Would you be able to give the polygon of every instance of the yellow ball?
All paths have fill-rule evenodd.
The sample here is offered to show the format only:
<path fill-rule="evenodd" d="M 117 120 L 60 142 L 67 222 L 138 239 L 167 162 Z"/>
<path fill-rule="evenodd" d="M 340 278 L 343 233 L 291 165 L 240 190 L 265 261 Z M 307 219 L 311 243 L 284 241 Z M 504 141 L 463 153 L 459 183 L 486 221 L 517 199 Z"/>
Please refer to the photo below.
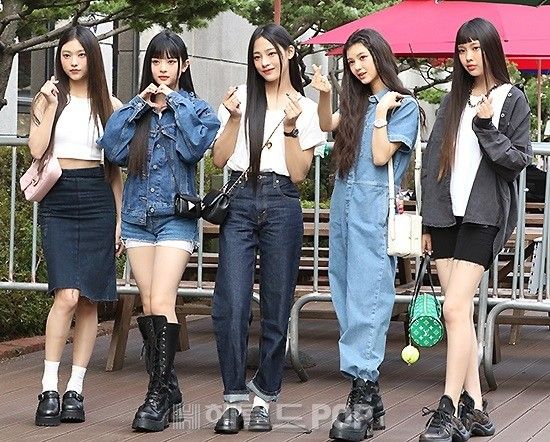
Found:
<path fill-rule="evenodd" d="M 409 365 L 413 364 L 418 360 L 420 355 L 418 349 L 411 345 L 407 345 L 402 351 L 401 356 L 404 361 Z"/>

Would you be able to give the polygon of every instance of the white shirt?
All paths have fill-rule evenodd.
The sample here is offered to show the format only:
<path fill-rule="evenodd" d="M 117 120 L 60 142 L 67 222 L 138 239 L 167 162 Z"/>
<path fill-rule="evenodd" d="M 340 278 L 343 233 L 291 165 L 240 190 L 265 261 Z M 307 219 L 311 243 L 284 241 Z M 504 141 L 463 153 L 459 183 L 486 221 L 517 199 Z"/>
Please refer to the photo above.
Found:
<path fill-rule="evenodd" d="M 455 155 L 451 176 L 450 186 L 453 214 L 460 217 L 464 216 L 471 191 L 481 160 L 482 155 L 477 137 L 472 128 L 472 121 L 476 114 L 476 109 L 471 107 L 467 104 L 462 114 L 457 136 Z M 511 84 L 503 84 L 492 91 L 490 96 L 494 113 L 492 120 L 494 126 L 498 128 L 500 116 L 505 99 L 512 86 Z M 477 105 L 477 103 L 481 100 L 481 96 L 470 96 L 470 103 Z"/>
<path fill-rule="evenodd" d="M 302 150 L 307 150 L 326 143 L 326 134 L 320 130 L 317 110 L 317 103 L 306 97 L 302 96 L 299 101 L 302 111 L 296 122 L 296 126 L 299 132 L 298 139 Z M 289 176 L 285 158 L 284 126 L 282 122 L 270 138 L 272 145 L 270 149 L 264 148 L 261 153 L 260 166 L 260 172 L 273 172 L 283 175 Z M 244 171 L 249 167 L 249 147 L 246 141 L 244 124 L 246 108 L 246 85 L 240 85 L 236 92 L 242 114 L 235 150 L 226 164 L 231 170 Z M 266 110 L 264 130 L 264 144 L 277 125 L 284 117 L 284 110 Z M 230 116 L 229 112 L 221 103 L 218 113 L 221 124 L 217 137 L 222 133 Z"/>
<path fill-rule="evenodd" d="M 91 105 L 90 99 L 71 96 L 66 106 L 63 110 L 57 122 L 55 129 L 53 154 L 58 158 L 64 158 L 101 161 L 103 160 L 103 150 L 98 149 L 96 142 L 99 137 L 103 134 L 103 127 L 98 118 L 97 127 L 92 118 Z"/>

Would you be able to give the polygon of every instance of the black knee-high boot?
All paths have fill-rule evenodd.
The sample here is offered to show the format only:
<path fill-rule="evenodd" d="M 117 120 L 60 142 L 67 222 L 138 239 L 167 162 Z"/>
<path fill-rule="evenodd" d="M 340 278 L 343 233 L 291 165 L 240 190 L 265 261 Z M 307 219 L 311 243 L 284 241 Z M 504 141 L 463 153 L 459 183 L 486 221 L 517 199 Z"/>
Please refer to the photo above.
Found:
<path fill-rule="evenodd" d="M 147 330 L 154 330 L 152 323 L 154 315 L 142 316 L 137 319 L 139 329 L 142 335 L 144 345 L 145 361 L 147 373 L 150 374 L 150 342 L 148 332 Z M 179 388 L 178 380 L 174 368 L 172 368 L 168 380 L 168 386 L 170 393 L 170 400 L 172 407 L 172 411 L 170 415 L 170 421 L 172 421 L 174 410 L 181 406 L 182 402 L 182 394 Z"/>
<path fill-rule="evenodd" d="M 169 424 L 169 419 L 172 406 L 169 387 L 169 379 L 172 371 L 177 341 L 179 334 L 179 324 L 168 323 L 165 316 L 149 316 L 145 321 L 144 327 L 149 345 L 149 356 L 148 360 L 150 380 L 145 402 L 138 408 L 131 428 L 143 431 L 163 431 Z"/>

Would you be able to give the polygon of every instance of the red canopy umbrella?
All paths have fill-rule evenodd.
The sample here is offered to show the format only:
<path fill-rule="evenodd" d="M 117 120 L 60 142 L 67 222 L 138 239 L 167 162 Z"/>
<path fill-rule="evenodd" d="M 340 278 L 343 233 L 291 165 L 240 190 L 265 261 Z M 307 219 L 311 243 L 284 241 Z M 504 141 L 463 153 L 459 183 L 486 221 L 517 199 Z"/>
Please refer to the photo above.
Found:
<path fill-rule="evenodd" d="M 550 73 L 550 58 L 545 59 L 510 59 L 511 62 L 515 63 L 518 69 L 523 72 L 527 72 L 535 74 L 540 71 L 545 74 Z"/>
<path fill-rule="evenodd" d="M 377 30 L 388 40 L 396 56 L 434 57 L 444 57 L 453 53 L 455 36 L 458 29 L 465 21 L 477 17 L 486 18 L 494 24 L 502 38 L 505 52 L 509 57 L 550 57 L 550 34 L 548 30 L 550 19 L 550 7 L 546 6 L 535 8 L 519 5 L 458 1 L 447 1 L 437 4 L 432 0 L 406 0 L 400 3 L 344 25 L 308 40 L 305 44 L 343 44 L 356 29 L 372 28 Z"/>
<path fill-rule="evenodd" d="M 519 4 L 531 6 L 539 6 L 547 4 L 550 4 L 550 0 L 487 0 L 490 2 L 498 3 Z M 471 1 L 479 1 L 477 0 L 468 0 Z M 452 0 L 445 0 L 448 1 L 454 1 Z M 440 0 L 438 1 L 442 1 L 444 0 Z"/>

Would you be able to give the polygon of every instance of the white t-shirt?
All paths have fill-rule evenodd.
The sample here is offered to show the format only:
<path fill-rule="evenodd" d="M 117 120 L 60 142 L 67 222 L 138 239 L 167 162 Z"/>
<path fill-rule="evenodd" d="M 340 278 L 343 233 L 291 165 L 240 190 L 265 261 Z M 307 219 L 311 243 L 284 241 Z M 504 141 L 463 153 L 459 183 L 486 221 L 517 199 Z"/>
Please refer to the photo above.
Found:
<path fill-rule="evenodd" d="M 296 126 L 299 132 L 298 139 L 302 150 L 307 150 L 326 143 L 326 134 L 320 130 L 317 109 L 317 103 L 306 97 L 302 96 L 299 101 L 302 111 L 296 122 Z M 268 149 L 267 147 L 262 150 L 260 162 L 260 172 L 273 172 L 283 175 L 289 176 L 285 158 L 284 129 L 282 122 L 271 137 L 272 148 Z M 246 85 L 240 85 L 236 92 L 242 114 L 239 131 L 234 152 L 228 160 L 227 165 L 232 171 L 245 171 L 249 166 L 249 147 L 246 141 L 244 124 L 246 108 Z M 264 130 L 264 144 L 272 133 L 274 129 L 284 117 L 284 110 L 266 110 Z M 222 103 L 219 108 L 218 115 L 221 122 L 218 137 L 223 131 L 230 116 L 229 112 Z"/>
<path fill-rule="evenodd" d="M 450 190 L 453 213 L 456 216 L 464 216 L 473 185 L 481 160 L 482 155 L 477 137 L 472 127 L 472 121 L 476 114 L 476 109 L 471 107 L 467 104 L 462 114 L 457 136 L 454 162 L 451 175 Z M 504 101 L 512 86 L 511 84 L 503 84 L 492 91 L 490 95 L 494 112 L 492 119 L 493 125 L 498 128 L 501 113 Z M 470 103 L 477 104 L 481 100 L 481 96 L 470 96 Z"/>

